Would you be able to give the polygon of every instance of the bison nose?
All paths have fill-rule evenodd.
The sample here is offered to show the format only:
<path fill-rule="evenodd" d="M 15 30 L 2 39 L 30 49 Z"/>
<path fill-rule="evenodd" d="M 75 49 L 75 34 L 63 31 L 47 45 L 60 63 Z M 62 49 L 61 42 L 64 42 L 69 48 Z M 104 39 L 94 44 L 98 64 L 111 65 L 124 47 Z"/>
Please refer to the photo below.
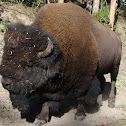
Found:
<path fill-rule="evenodd" d="M 9 89 L 9 85 L 11 84 L 11 80 L 6 78 L 2 78 L 1 81 L 2 84 L 4 88 Z"/>

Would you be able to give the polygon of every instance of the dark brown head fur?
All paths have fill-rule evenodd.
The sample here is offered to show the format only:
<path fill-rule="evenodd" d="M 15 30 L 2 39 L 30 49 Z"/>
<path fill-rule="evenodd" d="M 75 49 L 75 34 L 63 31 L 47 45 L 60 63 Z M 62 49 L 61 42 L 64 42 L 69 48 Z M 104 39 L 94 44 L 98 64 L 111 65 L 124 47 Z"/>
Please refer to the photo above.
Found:
<path fill-rule="evenodd" d="M 5 43 L 4 50 L 4 52 L 2 60 L 2 64 L 0 67 L 0 73 L 3 77 L 2 82 L 5 89 L 9 90 L 10 94 L 11 94 L 11 98 L 13 102 L 18 102 L 13 105 L 21 109 L 19 106 L 21 104 L 22 108 L 24 103 L 25 107 L 23 108 L 27 108 L 25 104 L 29 105 L 26 97 L 31 97 L 31 94 L 40 88 L 41 90 L 40 94 L 47 90 L 50 85 L 50 78 L 55 78 L 56 74 L 59 73 L 59 67 L 56 67 L 57 62 L 61 57 L 62 56 L 60 48 L 56 40 L 54 39 L 48 34 L 39 27 L 34 25 L 30 26 L 26 26 L 22 24 L 11 24 L 7 26 L 7 28 L 4 39 Z M 50 38 L 54 46 L 53 52 L 48 56 L 45 58 L 38 58 L 37 53 L 44 50 L 47 46 L 48 42 L 48 37 Z M 22 100 L 17 98 L 15 97 L 22 97 Z M 51 67 L 54 66 L 53 68 Z M 52 89 L 53 91 L 53 86 Z"/>

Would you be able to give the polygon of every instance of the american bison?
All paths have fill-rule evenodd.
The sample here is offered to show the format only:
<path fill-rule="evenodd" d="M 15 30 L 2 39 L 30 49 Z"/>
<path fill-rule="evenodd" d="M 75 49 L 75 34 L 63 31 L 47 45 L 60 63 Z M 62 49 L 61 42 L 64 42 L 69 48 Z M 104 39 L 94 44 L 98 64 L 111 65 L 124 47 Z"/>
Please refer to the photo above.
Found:
<path fill-rule="evenodd" d="M 97 69 L 98 63 L 98 54 L 97 43 L 93 34 L 89 23 L 86 17 L 82 8 L 73 4 L 51 4 L 47 5 L 41 9 L 33 24 L 29 26 L 17 23 L 8 25 L 7 28 L 4 39 L 5 42 L 3 58 L 2 59 L 2 64 L 0 68 L 0 72 L 3 77 L 2 80 L 3 87 L 9 91 L 13 106 L 19 109 L 23 113 L 29 113 L 31 104 L 36 99 L 36 95 L 40 97 L 42 103 L 52 100 L 59 101 L 73 88 L 75 89 L 74 92 L 78 101 L 78 107 L 77 111 L 75 115 L 79 120 L 85 117 L 83 102 L 80 97 L 85 95 L 90 88 Z"/>
<path fill-rule="evenodd" d="M 83 119 L 85 115 L 83 103 L 88 91 L 92 88 L 92 81 L 97 74 L 99 78 L 104 75 L 103 68 L 108 71 L 105 72 L 108 73 L 110 67 L 114 73 L 114 68 L 119 67 L 119 63 L 116 65 L 113 59 L 117 60 L 116 59 L 116 54 L 118 53 L 113 53 L 111 62 L 108 62 L 101 59 L 100 54 L 104 58 L 107 52 L 102 50 L 104 46 L 98 44 L 105 38 L 102 38 L 103 34 L 112 34 L 104 32 L 103 32 L 102 36 L 99 32 L 102 28 L 100 27 L 95 28 L 95 25 L 92 25 L 89 18 L 93 19 L 80 7 L 76 5 L 70 3 L 64 4 L 50 4 L 45 6 L 41 8 L 37 15 L 35 20 L 32 25 L 26 25 L 18 23 L 14 24 L 7 25 L 7 28 L 4 39 L 5 43 L 4 49 L 4 53 L 2 59 L 2 64 L 0 67 L 0 73 L 3 77 L 1 81 L 2 81 L 3 87 L 9 91 L 13 106 L 19 109 L 23 113 L 30 113 L 32 106 L 31 104 L 37 102 L 43 106 L 39 118 L 45 122 L 49 121 L 49 108 L 55 108 L 51 106 L 60 106 L 56 103 L 64 98 L 67 93 L 73 89 L 76 97 L 78 101 L 78 106 L 77 111 L 75 114 L 75 118 L 79 120 Z M 94 29 L 96 29 L 101 36 L 97 36 Z M 109 52 L 115 52 L 111 45 Z M 116 79 L 117 71 L 114 75 L 114 79 Z M 106 50 L 110 46 L 106 46 Z M 107 65 L 107 69 L 103 66 Z M 103 53 L 100 53 L 101 50 Z M 117 49 L 118 52 L 118 46 Z"/>

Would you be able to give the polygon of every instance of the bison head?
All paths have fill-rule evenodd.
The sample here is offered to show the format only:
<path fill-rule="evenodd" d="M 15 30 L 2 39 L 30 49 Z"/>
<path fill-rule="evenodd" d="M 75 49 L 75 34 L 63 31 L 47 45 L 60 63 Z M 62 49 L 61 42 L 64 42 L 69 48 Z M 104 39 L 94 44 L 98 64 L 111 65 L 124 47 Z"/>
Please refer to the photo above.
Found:
<path fill-rule="evenodd" d="M 39 92 L 42 94 L 48 87 L 51 78 L 55 77 L 58 72 L 59 72 L 59 68 L 57 64 L 61 56 L 61 53 L 60 48 L 56 40 L 44 31 L 39 27 L 34 25 L 28 26 L 26 26 L 22 24 L 11 24 L 7 26 L 7 29 L 4 38 L 5 44 L 4 49 L 4 53 L 2 59 L 2 63 L 0 67 L 0 73 L 3 77 L 1 80 L 3 87 L 9 91 L 12 102 L 19 110 L 24 111 L 27 107 L 28 109 L 29 100 L 33 93 L 35 92 Z M 21 108 L 24 103 L 23 103 L 19 100 L 23 99 L 21 100 L 27 104 L 23 106 L 25 108 Z"/>

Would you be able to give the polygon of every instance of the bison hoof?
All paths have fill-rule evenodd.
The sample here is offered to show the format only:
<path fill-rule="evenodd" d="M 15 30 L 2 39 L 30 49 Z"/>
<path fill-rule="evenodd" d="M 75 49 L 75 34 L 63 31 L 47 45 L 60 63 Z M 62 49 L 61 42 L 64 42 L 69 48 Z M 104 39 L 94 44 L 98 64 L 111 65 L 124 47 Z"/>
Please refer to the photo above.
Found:
<path fill-rule="evenodd" d="M 102 94 L 100 94 L 97 99 L 97 102 L 99 106 L 102 106 L 103 102 L 102 101 Z"/>
<path fill-rule="evenodd" d="M 40 120 L 42 121 L 38 121 L 34 124 L 37 126 L 41 126 L 47 123 L 46 122 L 45 120 Z"/>
<path fill-rule="evenodd" d="M 74 119 L 80 121 L 84 120 L 85 119 L 85 115 L 79 115 L 81 116 L 75 115 Z"/>
<path fill-rule="evenodd" d="M 109 98 L 108 102 L 108 106 L 111 108 L 114 108 L 115 106 L 115 98 Z"/>

